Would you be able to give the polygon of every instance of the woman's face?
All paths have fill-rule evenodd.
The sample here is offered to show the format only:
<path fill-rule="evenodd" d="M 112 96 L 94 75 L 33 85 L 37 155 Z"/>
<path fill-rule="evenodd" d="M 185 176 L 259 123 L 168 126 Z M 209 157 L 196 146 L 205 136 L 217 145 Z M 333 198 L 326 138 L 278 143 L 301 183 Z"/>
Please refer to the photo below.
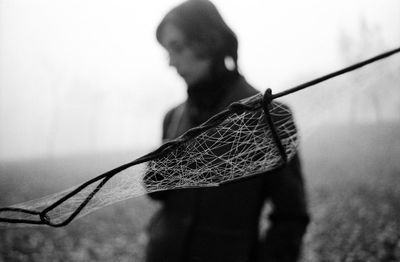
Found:
<path fill-rule="evenodd" d="M 195 84 L 207 77 L 210 73 L 211 64 L 211 60 L 207 58 L 200 58 L 192 47 L 188 45 L 183 34 L 179 29 L 179 28 L 170 23 L 164 24 L 161 34 L 160 41 L 163 47 L 167 50 L 169 57 L 169 65 L 175 67 L 177 72 L 185 81 L 187 85 Z"/>

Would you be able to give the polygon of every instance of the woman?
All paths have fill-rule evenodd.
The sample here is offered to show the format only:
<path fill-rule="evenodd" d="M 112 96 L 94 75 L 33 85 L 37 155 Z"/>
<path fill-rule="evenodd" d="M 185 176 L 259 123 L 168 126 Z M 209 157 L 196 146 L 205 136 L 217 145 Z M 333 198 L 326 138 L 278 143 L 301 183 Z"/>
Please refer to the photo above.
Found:
<path fill-rule="evenodd" d="M 251 179 L 217 188 L 188 189 L 153 193 L 149 196 L 161 203 L 161 208 L 152 220 L 149 229 L 149 241 L 146 258 L 148 262 L 175 261 L 241 261 L 296 261 L 299 256 L 302 238 L 308 223 L 308 217 L 302 177 L 299 160 L 297 155 L 286 167 L 271 174 L 258 176 Z M 187 84 L 187 100 L 172 109 L 166 114 L 163 125 L 163 141 L 175 138 L 191 128 L 197 126 L 235 101 L 257 94 L 257 90 L 250 86 L 239 72 L 237 64 L 237 53 L 238 43 L 235 35 L 225 22 L 213 4 L 206 0 L 189 0 L 172 9 L 159 24 L 156 34 L 158 42 L 168 51 L 170 65 L 174 67 Z M 262 208 L 270 200 L 274 208 L 269 217 L 270 226 L 266 235 L 259 231 Z"/>

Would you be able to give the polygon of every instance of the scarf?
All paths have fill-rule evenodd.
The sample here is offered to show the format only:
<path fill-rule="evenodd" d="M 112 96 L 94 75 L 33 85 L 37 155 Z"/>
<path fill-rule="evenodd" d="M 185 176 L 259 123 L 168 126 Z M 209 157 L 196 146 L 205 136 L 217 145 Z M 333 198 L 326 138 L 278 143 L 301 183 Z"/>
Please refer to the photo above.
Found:
<path fill-rule="evenodd" d="M 193 85 L 189 85 L 187 91 L 188 98 L 186 104 L 190 122 L 192 126 L 198 125 L 205 121 L 212 116 L 217 113 L 219 107 L 221 102 L 228 93 L 233 84 L 240 76 L 237 72 L 233 72 L 227 71 L 227 72 L 218 76 L 215 75 Z"/>

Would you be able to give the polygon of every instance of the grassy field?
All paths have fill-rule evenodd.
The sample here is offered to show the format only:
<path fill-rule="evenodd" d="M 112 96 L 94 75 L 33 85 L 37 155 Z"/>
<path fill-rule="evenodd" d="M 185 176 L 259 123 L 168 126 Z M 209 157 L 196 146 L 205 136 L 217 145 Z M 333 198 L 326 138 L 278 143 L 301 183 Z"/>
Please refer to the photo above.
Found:
<path fill-rule="evenodd" d="M 302 152 L 305 174 L 307 180 L 312 221 L 305 239 L 303 251 L 303 261 L 400 261 L 400 150 L 400 125 L 370 126 L 366 125 L 348 126 L 326 127 L 320 130 L 304 143 Z M 134 198 L 102 209 L 82 218 L 63 228 L 32 227 L 13 229 L 0 229 L 0 261 L 142 261 L 146 239 L 144 231 L 149 219 L 158 206 L 144 198 Z M 120 153 L 103 156 L 77 156 L 73 158 L 46 160 L 34 160 L 0 164 L 0 206 L 25 201 L 62 190 L 139 156 Z"/>

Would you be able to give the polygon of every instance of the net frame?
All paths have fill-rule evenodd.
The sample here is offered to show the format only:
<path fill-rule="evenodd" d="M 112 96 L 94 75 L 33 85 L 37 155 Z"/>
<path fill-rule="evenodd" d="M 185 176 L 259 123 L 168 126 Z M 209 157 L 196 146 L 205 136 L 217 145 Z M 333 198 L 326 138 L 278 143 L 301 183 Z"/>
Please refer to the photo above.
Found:
<path fill-rule="evenodd" d="M 133 161 L 124 165 L 118 167 L 96 177 L 84 183 L 70 191 L 63 192 L 57 195 L 58 199 L 42 210 L 22 208 L 17 206 L 11 207 L 0 208 L 0 218 L 0 222 L 14 224 L 46 225 L 54 227 L 60 227 L 68 224 L 82 212 L 82 211 L 95 196 L 107 183 L 113 176 L 133 166 L 156 160 L 175 150 L 180 146 L 191 139 L 195 138 L 220 124 L 231 115 L 246 111 L 253 111 L 262 109 L 268 127 L 271 132 L 271 138 L 280 156 L 278 163 L 260 171 L 263 172 L 281 167 L 289 160 L 288 152 L 288 148 L 283 145 L 282 140 L 278 133 L 278 130 L 271 116 L 272 105 L 272 101 L 277 98 L 296 92 L 350 71 L 357 69 L 374 62 L 400 52 L 400 47 L 371 58 L 345 68 L 305 83 L 295 87 L 273 95 L 270 89 L 265 92 L 263 96 L 257 95 L 248 99 L 241 103 L 232 103 L 229 108 L 214 116 L 198 127 L 191 129 L 177 139 L 169 142 L 163 145 L 156 150 Z M 94 189 L 88 192 L 87 196 L 66 218 L 59 222 L 53 222 L 50 218 L 48 214 L 75 195 L 78 194 L 98 182 Z M 217 183 L 207 183 L 200 186 L 216 186 L 242 179 L 244 177 L 237 177 Z M 10 214 L 16 217 L 23 216 L 34 216 L 36 219 L 26 218 L 15 218 L 7 216 L 1 216 L 3 214 Z M 154 193 L 160 189 L 152 189 Z M 250 172 L 250 176 L 256 173 Z M 194 185 L 187 185 L 188 188 Z"/>

